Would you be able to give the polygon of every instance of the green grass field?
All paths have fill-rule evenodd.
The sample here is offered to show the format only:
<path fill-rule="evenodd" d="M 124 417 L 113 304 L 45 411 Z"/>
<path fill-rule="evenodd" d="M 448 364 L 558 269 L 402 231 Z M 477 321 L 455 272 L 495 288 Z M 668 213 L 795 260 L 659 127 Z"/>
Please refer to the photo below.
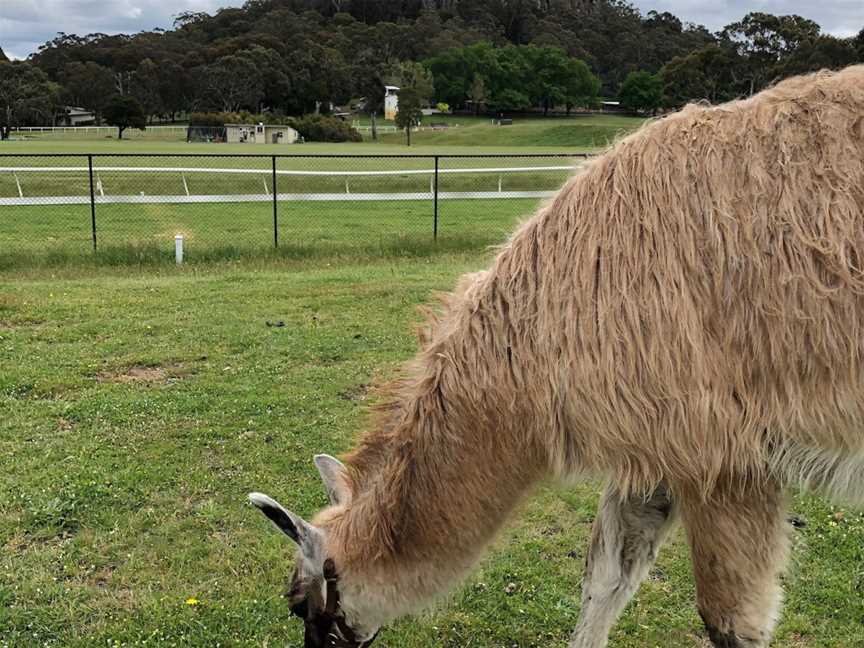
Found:
<path fill-rule="evenodd" d="M 437 244 L 433 239 L 434 213 L 431 201 L 343 202 L 281 203 L 278 223 L 279 249 L 274 249 L 272 204 L 264 203 L 217 205 L 101 205 L 97 210 L 97 254 L 93 255 L 90 207 L 86 205 L 13 207 L 0 237 L 3 247 L 0 269 L 38 266 L 67 267 L 82 264 L 158 263 L 173 260 L 175 234 L 185 235 L 185 257 L 188 263 L 225 258 L 287 257 L 292 258 L 431 254 L 434 250 L 476 250 L 503 242 L 518 221 L 532 212 L 537 200 L 513 199 L 509 200 L 449 200 L 440 202 Z"/>
<path fill-rule="evenodd" d="M 363 428 L 371 386 L 389 379 L 416 348 L 410 331 L 419 305 L 453 286 L 459 274 L 487 266 L 491 250 L 538 203 L 535 199 L 441 201 L 438 244 L 432 244 L 432 205 L 427 201 L 280 203 L 279 251 L 272 248 L 272 208 L 267 202 L 214 205 L 98 205 L 99 254 L 92 255 L 89 205 L 0 208 L 0 648 L 123 646 L 302 646 L 301 635 L 282 598 L 294 553 L 288 542 L 244 499 L 250 490 L 267 491 L 307 517 L 327 501 L 311 461 L 313 453 L 346 451 Z M 469 581 L 429 612 L 385 630 L 376 645 L 392 648 L 514 648 L 564 646 L 579 612 L 579 580 L 600 485 L 588 483 L 568 489 L 548 484 L 526 503 Z M 809 523 L 794 535 L 794 562 L 785 580 L 787 604 L 774 646 L 795 648 L 864 647 L 864 516 L 809 496 L 797 496 L 792 508 Z M 683 533 L 677 532 L 614 632 L 611 645 L 617 648 L 704 647 L 708 644 L 693 602 L 694 590 Z M 476 120 L 451 131 L 418 133 L 412 153 L 569 152 L 605 137 L 598 117 L 592 135 L 557 132 L 568 119 L 496 128 Z M 139 141 L 45 141 L 0 143 L 0 166 L 13 166 L 3 152 L 74 153 L 286 152 L 282 149 Z M 493 173 L 445 176 L 443 190 L 546 189 L 560 185 L 567 173 L 533 172 L 517 177 Z M 185 192 L 177 173 L 100 175 L 107 194 Z M 50 173 L 21 180 L 27 195 L 82 195 L 90 189 L 84 175 Z M 262 176 L 191 176 L 187 180 L 193 193 L 263 193 Z M 350 191 L 428 191 L 428 176 L 351 179 Z M 385 142 L 350 145 L 303 145 L 302 152 L 390 154 L 408 150 L 385 136 Z M 346 191 L 343 178 L 286 178 L 279 191 Z M 186 235 L 187 265 L 173 265 L 173 236 Z M 18 195 L 15 179 L 0 173 L 0 197 Z M 428 161 L 401 160 L 397 169 L 428 168 Z M 346 161 L 318 161 L 321 170 L 345 169 Z M 392 161 L 377 160 L 362 168 L 393 169 Z M 67 163 L 37 157 L 31 165 L 54 166 Z M 280 169 L 304 168 L 294 161 L 280 161 Z M 262 161 L 239 161 L 253 169 Z"/>
<path fill-rule="evenodd" d="M 370 385 L 387 379 L 416 346 L 409 332 L 417 304 L 428 301 L 433 290 L 450 288 L 458 274 L 485 266 L 489 255 L 473 252 L 407 258 L 268 260 L 104 269 L 75 266 L 59 277 L 52 268 L 0 272 L 0 568 L 0 646 L 301 646 L 299 630 L 281 598 L 291 566 L 292 547 L 244 498 L 249 490 L 268 491 L 307 516 L 326 502 L 311 460 L 313 453 L 346 451 L 362 428 Z M 578 614 L 579 581 L 598 485 L 587 484 L 574 488 L 545 487 L 526 504 L 469 581 L 429 613 L 400 623 L 383 633 L 379 644 L 390 648 L 563 646 Z M 785 581 L 789 599 L 775 645 L 797 647 L 861 646 L 864 611 L 864 518 L 857 512 L 836 510 L 813 497 L 798 497 L 793 507 L 809 524 L 795 535 L 795 561 Z M 615 631 L 612 645 L 621 648 L 707 646 L 695 608 L 687 550 L 678 532 Z M 266 326 L 283 319 L 284 329 Z"/>
<path fill-rule="evenodd" d="M 423 124 L 441 123 L 449 125 L 447 129 L 437 130 L 425 130 L 412 134 L 412 144 L 422 147 L 443 145 L 472 147 L 481 146 L 497 147 L 506 146 L 529 147 L 562 147 L 574 150 L 596 150 L 604 148 L 621 136 L 633 130 L 643 123 L 643 119 L 618 115 L 575 115 L 571 117 L 541 118 L 515 118 L 512 126 L 493 126 L 490 117 L 442 117 L 438 115 L 424 118 Z M 388 133 L 381 134 L 381 143 L 398 145 L 406 142 L 404 133 Z"/>
<path fill-rule="evenodd" d="M 262 153 L 349 153 L 388 154 L 409 152 L 439 154 L 460 152 L 477 153 L 528 152 L 568 152 L 603 149 L 619 137 L 638 128 L 644 119 L 618 115 L 577 115 L 567 118 L 516 117 L 513 126 L 497 127 L 488 118 L 437 115 L 424 118 L 424 124 L 447 123 L 451 128 L 438 131 L 426 130 L 412 134 L 412 148 L 406 147 L 404 133 L 382 132 L 378 142 L 371 142 L 365 130 L 366 141 L 355 144 L 308 144 L 284 146 L 262 145 L 193 144 L 177 140 L 175 136 L 165 139 L 133 137 L 120 142 L 115 138 L 60 135 L 27 137 L 22 141 L 0 142 L 0 152 L 69 153 L 141 152 Z M 393 123 L 379 121 L 379 125 L 387 126 Z M 362 125 L 368 125 L 368 120 L 363 120 Z"/>

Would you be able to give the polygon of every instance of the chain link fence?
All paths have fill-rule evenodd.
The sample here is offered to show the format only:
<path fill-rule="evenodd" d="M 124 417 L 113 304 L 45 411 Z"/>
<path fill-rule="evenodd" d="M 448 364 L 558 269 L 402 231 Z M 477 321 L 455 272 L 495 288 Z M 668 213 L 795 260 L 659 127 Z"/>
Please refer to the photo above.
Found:
<path fill-rule="evenodd" d="M 6 266 L 33 260 L 91 255 L 119 259 L 174 255 L 175 238 L 182 235 L 187 259 L 258 253 L 271 249 L 287 255 L 335 252 L 397 252 L 419 246 L 481 247 L 501 242 L 519 219 L 531 213 L 540 201 L 551 196 L 587 158 L 587 154 L 555 155 L 250 155 L 142 154 L 62 155 L 0 154 L 0 259 L 6 256 Z"/>

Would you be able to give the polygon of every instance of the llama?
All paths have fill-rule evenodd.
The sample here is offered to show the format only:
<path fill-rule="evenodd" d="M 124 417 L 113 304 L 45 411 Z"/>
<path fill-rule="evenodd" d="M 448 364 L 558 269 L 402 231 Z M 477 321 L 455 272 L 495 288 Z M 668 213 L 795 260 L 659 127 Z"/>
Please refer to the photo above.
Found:
<path fill-rule="evenodd" d="M 324 454 L 314 458 L 332 503 L 309 524 L 263 494 L 249 498 L 300 546 L 289 602 L 306 624 L 306 646 L 367 646 L 386 623 L 421 608 L 469 572 L 516 505 L 544 478 L 573 479 L 588 475 L 609 479 L 594 526 L 583 582 L 581 615 L 570 648 L 602 648 L 616 619 L 647 573 L 669 529 L 680 519 L 693 554 L 698 608 L 714 646 L 755 648 L 768 645 L 781 608 L 779 580 L 789 548 L 785 492 L 798 485 L 861 504 L 864 497 L 864 66 L 790 79 L 749 99 L 715 107 L 694 106 L 641 128 L 567 182 L 559 194 L 516 231 L 487 271 L 465 277 L 424 329 L 419 353 L 388 392 L 371 429 L 342 463 Z"/>

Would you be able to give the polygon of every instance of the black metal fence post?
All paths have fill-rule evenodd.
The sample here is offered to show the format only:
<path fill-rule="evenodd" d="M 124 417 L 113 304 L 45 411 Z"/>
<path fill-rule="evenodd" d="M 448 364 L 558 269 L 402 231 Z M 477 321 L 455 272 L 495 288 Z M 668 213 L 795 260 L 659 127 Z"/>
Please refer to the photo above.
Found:
<path fill-rule="evenodd" d="M 275 154 L 272 158 L 272 184 L 273 206 L 273 219 L 274 241 L 274 247 L 278 248 L 279 244 L 278 231 L 278 192 L 277 183 L 276 160 Z"/>
<path fill-rule="evenodd" d="M 439 209 L 438 205 L 439 195 L 439 156 L 435 155 L 435 168 L 433 185 L 434 189 L 433 193 L 434 209 L 433 236 L 433 240 L 437 243 Z"/>
<path fill-rule="evenodd" d="M 94 253 L 97 251 L 97 235 L 96 220 L 95 197 L 95 193 L 93 171 L 93 156 L 88 154 L 89 183 L 90 193 L 91 219 L 92 239 Z"/>

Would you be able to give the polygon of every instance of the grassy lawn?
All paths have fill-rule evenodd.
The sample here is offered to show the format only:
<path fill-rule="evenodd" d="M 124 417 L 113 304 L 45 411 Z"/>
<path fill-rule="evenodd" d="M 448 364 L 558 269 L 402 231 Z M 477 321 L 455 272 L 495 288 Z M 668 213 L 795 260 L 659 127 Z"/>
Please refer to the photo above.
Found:
<path fill-rule="evenodd" d="M 617 115 L 575 115 L 570 117 L 515 117 L 511 126 L 494 126 L 489 118 L 471 118 L 457 117 L 441 119 L 437 116 L 425 117 L 424 124 L 439 123 L 452 123 L 453 127 L 440 130 L 425 130 L 412 134 L 412 145 L 423 146 L 475 146 L 562 147 L 574 150 L 597 150 L 605 148 L 619 137 L 636 129 L 645 121 L 640 118 Z M 381 136 L 382 143 L 393 144 L 405 143 L 405 136 L 401 133 L 386 133 Z"/>
<path fill-rule="evenodd" d="M 416 346 L 409 332 L 416 305 L 428 300 L 433 290 L 450 288 L 458 274 L 486 265 L 488 253 L 438 253 L 413 258 L 268 260 L 118 269 L 72 267 L 60 277 L 51 269 L 0 272 L 0 588 L 0 646 L 299 646 L 303 642 L 281 598 L 293 555 L 288 541 L 244 501 L 248 490 L 267 491 L 307 516 L 326 502 L 311 460 L 313 453 L 345 451 L 362 428 L 370 384 L 386 379 Z M 596 484 L 564 489 L 549 485 L 529 500 L 470 581 L 429 613 L 403 622 L 383 633 L 379 644 L 393 648 L 563 646 L 578 614 L 579 578 L 596 499 Z M 809 524 L 795 535 L 795 561 L 786 582 L 788 603 L 775 646 L 861 646 L 864 611 L 864 518 L 858 513 L 833 509 L 814 497 L 798 497 L 793 507 Z M 706 645 L 696 611 L 686 549 L 678 532 L 614 633 L 612 646 L 632 648 Z M 286 322 L 284 329 L 266 326 L 277 319 Z"/>
<path fill-rule="evenodd" d="M 210 205 L 100 205 L 97 209 L 98 255 L 93 255 L 90 205 L 60 206 L 0 207 L 0 269 L 39 266 L 55 267 L 81 264 L 109 264 L 165 261 L 173 258 L 175 234 L 184 234 L 186 258 L 193 263 L 209 259 L 271 257 L 303 258 L 329 256 L 427 254 L 435 250 L 480 250 L 503 241 L 519 220 L 531 214 L 538 201 L 529 199 L 501 200 L 443 200 L 439 202 L 438 239 L 434 242 L 434 210 L 431 201 L 330 202 L 280 202 L 278 221 L 279 250 L 275 250 L 272 204 L 266 202 Z"/>
<path fill-rule="evenodd" d="M 441 200 L 438 243 L 433 245 L 430 201 L 280 202 L 279 251 L 272 250 L 272 207 L 267 203 L 98 205 L 99 255 L 91 254 L 90 206 L 0 207 L 0 648 L 120 646 L 301 646 L 300 632 L 281 599 L 294 555 L 289 542 L 244 501 L 250 489 L 268 492 L 308 516 L 327 501 L 311 461 L 313 453 L 346 451 L 362 428 L 371 385 L 388 379 L 416 347 L 410 332 L 416 306 L 452 286 L 458 274 L 486 266 L 493 246 L 537 205 L 535 199 Z M 564 646 L 578 614 L 580 576 L 599 485 L 587 484 L 567 489 L 548 484 L 524 505 L 475 575 L 432 611 L 384 631 L 378 644 L 392 648 L 495 648 Z M 786 579 L 787 605 L 775 645 L 794 648 L 864 646 L 864 516 L 806 496 L 795 498 L 794 508 L 809 524 L 795 534 L 795 561 Z M 417 133 L 412 153 L 572 152 L 600 145 L 639 122 L 618 117 L 518 120 L 513 127 L 492 127 L 487 120 L 470 120 L 448 131 Z M 694 604 L 688 553 L 679 531 L 615 631 L 611 645 L 625 648 L 707 646 Z M 63 141 L 48 139 L 0 144 L 0 165 L 77 166 L 81 163 L 42 157 L 10 164 L 4 153 L 406 153 L 400 135 L 385 135 L 379 143 L 290 147 L 205 145 L 141 140 Z M 428 174 L 356 178 L 283 176 L 279 192 L 428 192 Z M 568 172 L 442 174 L 443 191 L 544 190 L 560 186 Z M 101 172 L 106 195 L 184 193 L 183 177 L 173 172 L 136 173 Z M 80 171 L 20 177 L 25 195 L 87 195 L 90 185 Z M 186 178 L 191 193 L 265 193 L 264 175 L 192 175 Z M 315 169 L 429 169 L 429 160 L 322 161 Z M 174 234 L 186 235 L 188 264 L 177 269 L 172 263 Z M 0 197 L 18 196 L 15 178 L 0 172 Z M 142 158 L 137 164 L 195 165 L 191 158 Z M 550 160 L 491 160 L 489 166 L 548 165 Z M 266 171 L 269 160 L 218 161 Z M 281 159 L 279 170 L 308 169 L 308 162 Z M 481 164 L 451 160 L 452 167 Z"/>
<path fill-rule="evenodd" d="M 620 136 L 638 128 L 645 121 L 639 118 L 616 115 L 575 115 L 567 118 L 516 117 L 513 126 L 496 127 L 487 118 L 435 116 L 424 118 L 424 123 L 448 123 L 452 128 L 438 131 L 426 130 L 412 134 L 412 148 L 406 147 L 404 134 L 382 132 L 377 143 L 367 139 L 362 143 L 339 144 L 263 145 L 193 144 L 175 140 L 132 138 L 122 141 L 102 136 L 93 138 L 53 135 L 0 143 L 0 156 L 5 152 L 59 153 L 154 152 L 177 153 L 181 152 L 210 153 L 323 153 L 382 154 L 405 153 L 443 154 L 456 152 L 481 153 L 523 152 L 575 152 L 605 148 Z M 379 125 L 385 126 L 393 123 L 379 121 Z"/>

